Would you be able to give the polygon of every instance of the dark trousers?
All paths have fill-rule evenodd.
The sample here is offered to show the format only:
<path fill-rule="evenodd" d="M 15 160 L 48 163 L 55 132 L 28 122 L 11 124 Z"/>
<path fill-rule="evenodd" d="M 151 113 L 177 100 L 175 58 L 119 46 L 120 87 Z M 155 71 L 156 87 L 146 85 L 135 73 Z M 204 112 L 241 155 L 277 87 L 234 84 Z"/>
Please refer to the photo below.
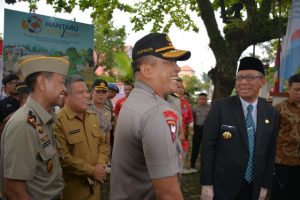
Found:
<path fill-rule="evenodd" d="M 245 180 L 244 180 L 239 191 L 237 198 L 234 199 L 237 200 L 251 200 L 252 198 L 252 192 L 253 184 L 251 183 L 249 183 Z"/>
<path fill-rule="evenodd" d="M 203 126 L 195 125 L 194 126 L 194 133 L 192 142 L 192 146 L 191 163 L 191 168 L 195 168 L 195 165 L 198 155 L 200 155 L 200 146 L 203 136 Z"/>
<path fill-rule="evenodd" d="M 114 141 L 114 128 L 112 128 L 110 132 L 110 148 L 111 146 L 110 151 L 110 159 L 109 157 L 110 160 L 110 164 L 111 162 L 113 149 Z"/>
<path fill-rule="evenodd" d="M 274 178 L 273 183 L 273 185 L 271 191 L 270 200 L 287 200 L 300 199 L 300 166 L 289 166 L 285 165 L 275 164 L 275 173 L 273 177 Z"/>

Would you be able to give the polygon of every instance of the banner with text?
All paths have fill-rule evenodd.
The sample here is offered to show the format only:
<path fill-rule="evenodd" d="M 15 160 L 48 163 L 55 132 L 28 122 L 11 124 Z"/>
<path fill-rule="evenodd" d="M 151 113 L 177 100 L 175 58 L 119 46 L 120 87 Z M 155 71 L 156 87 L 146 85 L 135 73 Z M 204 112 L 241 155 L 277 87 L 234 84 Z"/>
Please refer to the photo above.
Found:
<path fill-rule="evenodd" d="M 26 55 L 31 55 L 62 56 L 68 56 L 70 60 L 69 74 L 79 74 L 85 77 L 93 76 L 93 53 L 94 27 L 92 25 L 41 15 L 16 11 L 5 9 L 4 16 L 4 51 L 3 56 L 4 60 L 3 73 L 6 74 L 12 72 L 16 72 L 15 65 L 18 57 Z"/>

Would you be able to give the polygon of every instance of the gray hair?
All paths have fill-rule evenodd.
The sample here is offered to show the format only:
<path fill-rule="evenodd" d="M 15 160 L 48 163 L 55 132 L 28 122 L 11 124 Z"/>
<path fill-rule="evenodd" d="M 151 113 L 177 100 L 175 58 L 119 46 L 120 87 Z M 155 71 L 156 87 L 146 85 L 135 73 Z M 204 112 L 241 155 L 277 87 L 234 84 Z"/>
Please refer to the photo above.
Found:
<path fill-rule="evenodd" d="M 84 80 L 81 76 L 77 75 L 70 75 L 66 77 L 65 80 L 65 85 L 67 92 L 67 93 L 71 93 L 72 90 L 71 89 L 72 84 L 76 82 L 84 82 Z"/>
<path fill-rule="evenodd" d="M 132 68 L 134 73 L 140 71 L 140 66 L 145 63 L 148 64 L 154 64 L 157 60 L 157 58 L 156 57 L 151 55 L 146 55 L 148 56 L 143 56 L 139 58 L 138 58 L 132 62 Z"/>

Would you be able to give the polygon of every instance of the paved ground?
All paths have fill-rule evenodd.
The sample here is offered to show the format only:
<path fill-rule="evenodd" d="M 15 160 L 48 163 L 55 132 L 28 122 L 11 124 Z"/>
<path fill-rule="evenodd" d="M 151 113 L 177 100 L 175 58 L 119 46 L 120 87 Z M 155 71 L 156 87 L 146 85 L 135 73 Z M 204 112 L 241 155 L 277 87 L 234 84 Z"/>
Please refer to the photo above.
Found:
<path fill-rule="evenodd" d="M 181 185 L 181 189 L 185 200 L 189 200 L 200 199 L 200 181 L 199 172 L 196 173 L 184 174 L 182 176 Z M 101 200 L 108 200 L 109 194 L 109 183 L 107 180 L 103 185 L 102 183 L 101 193 L 102 195 Z M 185 168 L 189 168 L 190 152 L 189 153 L 185 162 Z M 198 158 L 196 165 L 196 169 L 199 171 L 199 160 Z M 109 181 L 109 176 L 108 179 Z"/>

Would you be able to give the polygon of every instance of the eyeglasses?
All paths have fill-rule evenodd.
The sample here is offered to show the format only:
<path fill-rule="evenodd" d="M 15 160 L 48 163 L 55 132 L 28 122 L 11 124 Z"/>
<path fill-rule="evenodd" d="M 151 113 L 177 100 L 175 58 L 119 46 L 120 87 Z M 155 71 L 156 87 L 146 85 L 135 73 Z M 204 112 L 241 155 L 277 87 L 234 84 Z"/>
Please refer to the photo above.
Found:
<path fill-rule="evenodd" d="M 98 94 L 105 94 L 109 91 L 103 90 L 96 90 L 94 91 Z"/>
<path fill-rule="evenodd" d="M 235 76 L 237 77 L 235 78 L 237 82 L 239 82 L 243 80 L 244 79 L 247 81 L 252 81 L 256 79 L 260 79 L 264 77 L 263 76 L 257 75 L 237 75 L 239 76 Z"/>

